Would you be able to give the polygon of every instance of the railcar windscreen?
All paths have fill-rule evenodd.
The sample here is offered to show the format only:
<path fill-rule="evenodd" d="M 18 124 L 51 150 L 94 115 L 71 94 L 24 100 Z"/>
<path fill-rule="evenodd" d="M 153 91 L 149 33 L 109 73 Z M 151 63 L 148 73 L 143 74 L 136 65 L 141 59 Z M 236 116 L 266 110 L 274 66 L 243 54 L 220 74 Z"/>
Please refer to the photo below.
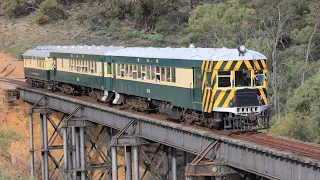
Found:
<path fill-rule="evenodd" d="M 251 86 L 251 70 L 238 70 L 240 71 L 235 71 L 235 85 L 236 87 L 240 87 Z"/>

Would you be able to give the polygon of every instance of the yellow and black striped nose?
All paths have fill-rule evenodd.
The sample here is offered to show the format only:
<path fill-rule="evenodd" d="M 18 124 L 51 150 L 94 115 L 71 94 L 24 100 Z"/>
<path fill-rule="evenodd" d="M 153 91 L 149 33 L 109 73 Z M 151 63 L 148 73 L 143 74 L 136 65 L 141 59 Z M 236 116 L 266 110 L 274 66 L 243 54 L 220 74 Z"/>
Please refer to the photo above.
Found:
<path fill-rule="evenodd" d="M 217 77 L 218 71 L 236 71 L 241 69 L 256 70 L 261 70 L 266 69 L 266 60 L 243 60 L 235 61 L 231 60 L 229 61 L 215 61 L 217 62 L 209 61 L 203 61 L 201 66 L 202 74 L 202 108 L 203 112 L 211 112 L 213 108 L 221 107 L 225 108 L 229 106 L 230 102 L 234 97 L 235 90 L 234 87 L 219 89 L 218 86 L 218 82 Z M 265 88 L 260 88 L 259 91 L 264 102 L 264 104 L 268 104 L 267 103 Z M 211 85 L 208 86 L 207 78 L 207 71 L 212 71 L 211 78 Z M 234 80 L 234 75 L 235 74 L 231 73 L 231 82 L 235 81 Z M 251 76 L 252 78 L 255 76 Z M 206 84 L 207 81 L 207 86 Z"/>

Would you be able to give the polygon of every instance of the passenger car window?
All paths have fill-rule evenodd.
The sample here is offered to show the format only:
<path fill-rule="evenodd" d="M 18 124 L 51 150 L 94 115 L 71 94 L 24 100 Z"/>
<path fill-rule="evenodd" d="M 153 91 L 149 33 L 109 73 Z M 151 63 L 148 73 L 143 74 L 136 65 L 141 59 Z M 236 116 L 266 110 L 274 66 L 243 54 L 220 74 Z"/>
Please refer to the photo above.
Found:
<path fill-rule="evenodd" d="M 107 72 L 108 74 L 112 74 L 112 68 L 111 63 L 107 63 Z"/>
<path fill-rule="evenodd" d="M 163 67 L 161 67 L 161 81 L 165 81 L 165 68 Z"/>
<path fill-rule="evenodd" d="M 146 66 L 147 80 L 150 80 L 150 66 Z"/>
<path fill-rule="evenodd" d="M 166 81 L 169 82 L 171 81 L 170 70 L 170 68 L 166 68 Z"/>
<path fill-rule="evenodd" d="M 141 65 L 138 65 L 138 78 L 141 78 Z"/>
<path fill-rule="evenodd" d="M 155 80 L 155 67 L 153 66 L 151 66 L 151 80 Z"/>
<path fill-rule="evenodd" d="M 120 70 L 120 64 L 117 64 L 117 75 L 120 76 L 120 72 L 121 68 Z"/>
<path fill-rule="evenodd" d="M 172 68 L 171 70 L 172 82 L 176 82 L 176 75 L 175 68 Z"/>

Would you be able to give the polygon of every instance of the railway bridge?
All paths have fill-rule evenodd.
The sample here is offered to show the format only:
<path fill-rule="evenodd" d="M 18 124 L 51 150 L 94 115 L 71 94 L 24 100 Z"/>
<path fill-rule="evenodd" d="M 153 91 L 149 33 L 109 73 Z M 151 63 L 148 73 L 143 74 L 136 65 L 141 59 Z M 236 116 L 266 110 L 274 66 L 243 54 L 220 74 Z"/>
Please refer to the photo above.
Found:
<path fill-rule="evenodd" d="M 201 177 L 220 179 L 269 179 L 316 180 L 320 179 L 320 146 L 279 138 L 272 146 L 269 140 L 272 136 L 253 142 L 240 135 L 231 136 L 219 133 L 214 133 L 204 129 L 186 126 L 172 122 L 158 119 L 154 117 L 130 113 L 116 108 L 112 108 L 57 94 L 50 93 L 24 87 L 20 87 L 20 99 L 32 104 L 29 115 L 30 140 L 31 174 L 35 174 L 35 151 L 33 138 L 34 134 L 35 115 L 40 115 L 41 135 L 41 173 L 44 180 L 57 178 L 58 174 L 65 179 L 110 179 L 115 180 L 120 179 L 118 169 L 124 168 L 127 180 L 138 180 L 148 177 L 152 179 L 197 179 Z M 54 121 L 52 115 L 55 111 L 62 114 L 58 121 Z M 125 154 L 125 163 L 121 164 L 118 160 L 119 154 Z M 186 168 L 183 176 L 177 172 L 181 167 Z M 48 126 L 53 126 L 54 132 L 48 132 Z M 180 163 L 181 159 L 186 162 L 185 166 Z M 62 156 L 58 156 L 56 151 L 61 151 Z M 303 145 L 306 149 L 298 150 Z M 258 135 L 253 138 L 260 139 Z M 56 140 L 61 137 L 61 142 Z"/>

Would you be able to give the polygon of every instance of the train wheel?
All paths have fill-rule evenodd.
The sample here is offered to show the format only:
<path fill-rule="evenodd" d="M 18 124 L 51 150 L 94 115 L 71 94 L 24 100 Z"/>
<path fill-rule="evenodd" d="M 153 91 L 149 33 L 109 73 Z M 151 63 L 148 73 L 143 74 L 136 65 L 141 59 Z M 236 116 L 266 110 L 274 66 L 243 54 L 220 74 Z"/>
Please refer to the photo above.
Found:
<path fill-rule="evenodd" d="M 181 117 L 180 115 L 179 121 L 182 122 L 186 121 L 185 116 L 186 115 L 182 115 Z"/>
<path fill-rule="evenodd" d="M 103 96 L 101 92 L 100 91 L 96 91 L 95 94 L 96 94 L 96 98 L 97 102 L 100 102 Z"/>
<path fill-rule="evenodd" d="M 61 87 L 62 92 L 65 94 L 67 94 L 67 90 L 68 92 L 66 85 L 63 84 Z"/>
<path fill-rule="evenodd" d="M 96 95 L 97 94 L 93 91 L 91 91 L 87 94 L 89 94 L 89 96 L 95 99 L 97 98 Z"/>
<path fill-rule="evenodd" d="M 139 105 L 138 99 L 133 97 L 128 97 L 126 98 L 125 98 L 123 102 L 124 106 L 124 108 L 134 110 L 134 109 L 138 109 L 139 108 L 138 104 Z"/>
<path fill-rule="evenodd" d="M 208 118 L 208 122 L 210 122 L 208 124 L 210 129 L 218 129 L 220 125 L 220 122 L 215 121 L 213 118 Z"/>
<path fill-rule="evenodd" d="M 52 88 L 52 91 L 53 93 L 57 91 L 57 89 L 54 85 Z"/>
<path fill-rule="evenodd" d="M 144 112 L 146 112 L 149 108 L 149 107 L 147 102 L 143 100 L 139 100 L 138 105 L 138 107 L 139 111 Z"/>
<path fill-rule="evenodd" d="M 73 94 L 73 88 L 71 86 L 67 86 L 67 94 L 69 94 L 69 95 Z"/>
<path fill-rule="evenodd" d="M 189 124 L 193 124 L 194 122 L 194 121 L 191 114 L 187 113 L 185 114 L 185 118 L 184 118 L 187 123 Z"/>

